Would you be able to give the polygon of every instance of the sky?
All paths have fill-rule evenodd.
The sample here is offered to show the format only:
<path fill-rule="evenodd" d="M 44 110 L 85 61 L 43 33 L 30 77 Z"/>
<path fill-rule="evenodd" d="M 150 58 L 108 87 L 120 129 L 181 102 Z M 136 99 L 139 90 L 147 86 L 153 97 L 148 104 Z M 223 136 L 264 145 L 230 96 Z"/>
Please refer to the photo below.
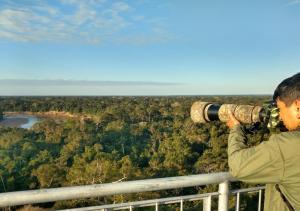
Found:
<path fill-rule="evenodd" d="M 114 0 L 0 0 L 0 95 L 6 96 L 17 95 L 174 95 L 219 95 L 270 94 L 282 80 L 300 71 L 300 0 L 132 0 L 128 1 Z"/>

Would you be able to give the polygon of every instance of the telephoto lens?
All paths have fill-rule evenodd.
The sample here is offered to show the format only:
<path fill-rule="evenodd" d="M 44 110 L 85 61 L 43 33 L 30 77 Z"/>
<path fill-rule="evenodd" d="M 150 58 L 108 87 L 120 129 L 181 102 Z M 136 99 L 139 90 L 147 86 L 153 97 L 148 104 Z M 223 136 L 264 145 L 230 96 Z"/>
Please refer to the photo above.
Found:
<path fill-rule="evenodd" d="M 229 112 L 231 111 L 239 122 L 248 124 L 258 122 L 263 122 L 266 116 L 265 111 L 261 106 L 244 105 L 228 104 L 218 104 L 207 102 L 198 101 L 194 102 L 191 108 L 191 117 L 194 123 L 206 123 L 212 121 L 216 121 L 227 122 L 229 119 Z"/>

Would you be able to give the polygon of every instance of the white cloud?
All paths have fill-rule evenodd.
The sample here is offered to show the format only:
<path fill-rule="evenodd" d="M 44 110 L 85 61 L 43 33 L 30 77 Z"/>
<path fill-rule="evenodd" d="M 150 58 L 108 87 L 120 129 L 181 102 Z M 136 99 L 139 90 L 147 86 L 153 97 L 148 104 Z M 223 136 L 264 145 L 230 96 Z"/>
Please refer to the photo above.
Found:
<path fill-rule="evenodd" d="M 97 18 L 97 14 L 95 10 L 92 9 L 87 6 L 81 5 L 76 12 L 73 17 L 70 17 L 73 19 L 73 23 L 77 25 L 79 25 L 83 24 L 88 21 L 91 21 Z"/>
<path fill-rule="evenodd" d="M 61 3 L 73 5 L 77 6 L 82 5 L 98 5 L 106 2 L 106 0 L 60 0 Z"/>
<path fill-rule="evenodd" d="M 11 40 L 22 42 L 31 41 L 29 40 L 24 37 L 19 36 L 14 34 L 14 33 L 4 31 L 0 31 L 0 37 L 2 37 L 6 39 Z"/>
<path fill-rule="evenodd" d="M 141 15 L 135 15 L 137 16 L 133 16 L 132 19 L 134 21 L 143 21 L 145 18 L 145 16 Z"/>
<path fill-rule="evenodd" d="M 289 2 L 288 1 L 287 6 L 292 6 L 300 3 L 300 0 L 293 0 Z"/>
<path fill-rule="evenodd" d="M 53 16 L 58 15 L 59 11 L 59 10 L 53 7 L 52 7 L 45 5 L 38 5 L 40 6 L 35 6 L 33 7 L 37 10 L 35 11 L 39 11 L 43 13 L 47 13 L 51 16 Z"/>
<path fill-rule="evenodd" d="M 43 31 L 44 27 L 41 25 L 45 25 L 51 21 L 46 17 L 40 16 L 34 13 L 33 13 L 29 10 L 24 9 L 24 10 L 5 9 L 1 11 L 0 12 L 0 36 L 3 37 L 7 38 L 9 37 L 16 41 L 35 41 L 39 39 L 34 32 L 39 32 Z"/>
<path fill-rule="evenodd" d="M 123 2 L 115 2 L 117 3 L 113 3 L 112 7 L 112 11 L 113 10 L 117 12 L 129 11 L 131 8 L 129 5 Z"/>
<path fill-rule="evenodd" d="M 138 11 L 127 3 L 119 1 L 114 2 L 103 0 L 60 0 L 60 5 L 58 6 L 45 1 L 36 0 L 29 4 L 23 3 L 16 3 L 15 1 L 5 0 L 4 4 L 0 6 L 0 38 L 13 41 L 32 42 L 52 41 L 57 42 L 77 42 L 95 44 L 106 42 L 113 42 L 117 40 L 123 40 L 122 43 L 152 43 L 156 40 L 166 40 L 167 33 L 162 33 L 152 29 L 159 27 L 166 32 L 168 31 L 160 23 L 151 22 L 144 16 L 138 14 Z M 122 34 L 122 30 L 127 29 L 130 31 L 131 27 L 136 29 L 141 25 L 145 26 L 142 28 L 148 28 L 142 37 L 137 31 L 132 34 Z M 154 38 L 160 36 L 160 39 Z M 67 8 L 67 13 L 64 9 Z"/>

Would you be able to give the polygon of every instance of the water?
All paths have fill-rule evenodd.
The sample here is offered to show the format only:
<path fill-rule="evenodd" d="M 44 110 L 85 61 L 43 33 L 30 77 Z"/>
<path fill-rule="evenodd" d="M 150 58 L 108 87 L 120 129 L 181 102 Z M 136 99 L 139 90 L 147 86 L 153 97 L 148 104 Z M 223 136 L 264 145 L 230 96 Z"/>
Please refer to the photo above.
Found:
<path fill-rule="evenodd" d="M 20 127 L 26 129 L 30 129 L 34 124 L 38 122 L 38 118 L 34 116 L 25 116 L 22 118 L 27 118 L 28 122 L 24 124 L 20 125 Z"/>
<path fill-rule="evenodd" d="M 4 116 L 4 120 L 2 122 L 1 120 L 1 125 L 7 126 L 10 127 L 17 127 L 26 129 L 30 129 L 33 125 L 39 121 L 39 120 L 36 116 L 23 114 L 19 114 L 21 115 L 10 115 Z"/>

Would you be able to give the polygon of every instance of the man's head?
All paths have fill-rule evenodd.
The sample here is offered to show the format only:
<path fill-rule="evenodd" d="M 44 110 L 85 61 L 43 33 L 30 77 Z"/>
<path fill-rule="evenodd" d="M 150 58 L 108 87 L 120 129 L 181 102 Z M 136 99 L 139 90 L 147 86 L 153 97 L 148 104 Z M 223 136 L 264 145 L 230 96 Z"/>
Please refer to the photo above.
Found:
<path fill-rule="evenodd" d="M 288 130 L 294 130 L 300 127 L 300 73 L 298 73 L 293 76 L 286 79 L 281 82 L 276 89 L 273 96 L 273 100 L 277 102 L 277 105 L 280 111 L 280 117 Z"/>

